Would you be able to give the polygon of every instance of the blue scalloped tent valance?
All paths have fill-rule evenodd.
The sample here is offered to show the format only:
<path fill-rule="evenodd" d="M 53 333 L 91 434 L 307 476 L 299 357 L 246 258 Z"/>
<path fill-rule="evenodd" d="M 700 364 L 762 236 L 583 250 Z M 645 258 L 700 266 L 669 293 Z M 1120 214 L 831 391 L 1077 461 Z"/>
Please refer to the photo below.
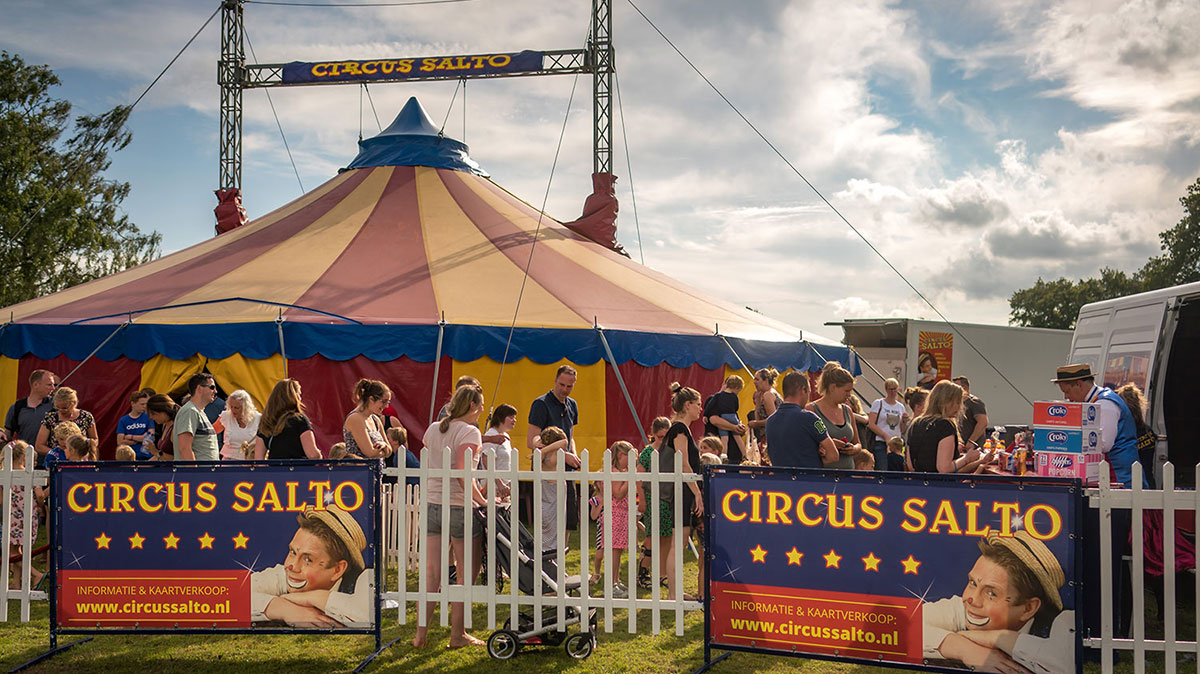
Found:
<path fill-rule="evenodd" d="M 81 361 L 103 344 L 95 356 L 105 361 L 123 357 L 144 361 L 160 354 L 180 361 L 200 352 L 211 358 L 225 358 L 237 353 L 252 359 L 264 359 L 280 352 L 279 333 L 276 323 L 251 323 L 184 325 L 41 325 L 17 323 L 0 328 L 0 353 L 14 360 L 28 354 L 45 360 L 60 356 Z M 289 359 L 305 359 L 318 354 L 333 360 L 347 360 L 361 355 L 376 361 L 388 361 L 403 357 L 426 363 L 437 357 L 438 325 L 350 325 L 283 322 L 284 351 Z M 734 354 L 718 336 L 661 334 L 614 330 L 603 331 L 618 365 L 632 360 L 645 367 L 666 363 L 677 368 L 697 364 L 707 369 L 741 366 Z M 527 358 L 539 363 L 553 363 L 563 359 L 585 366 L 606 359 L 603 344 L 596 330 L 516 328 L 507 357 L 507 363 Z M 861 371 L 856 354 L 846 347 L 819 345 L 808 342 L 771 342 L 727 337 L 728 342 L 749 367 L 792 368 L 803 371 L 820 370 L 827 360 L 837 360 L 857 376 Z M 443 337 L 443 354 L 464 363 L 486 356 L 497 361 L 504 359 L 509 328 L 488 326 L 445 325 Z"/>

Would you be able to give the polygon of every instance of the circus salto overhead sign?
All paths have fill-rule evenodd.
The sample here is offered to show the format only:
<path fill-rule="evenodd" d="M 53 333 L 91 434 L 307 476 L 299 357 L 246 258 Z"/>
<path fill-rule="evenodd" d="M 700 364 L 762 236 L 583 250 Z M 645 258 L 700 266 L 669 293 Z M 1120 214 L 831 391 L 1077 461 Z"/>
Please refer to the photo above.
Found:
<path fill-rule="evenodd" d="M 147 631 L 180 628 L 226 631 L 297 630 L 368 632 L 376 626 L 376 467 L 349 462 L 332 464 L 266 465 L 134 465 L 56 464 L 51 483 L 59 505 L 53 527 L 56 573 L 54 627 L 62 631 L 107 630 Z"/>
<path fill-rule="evenodd" d="M 460 76 L 536 72 L 543 68 L 543 52 L 526 50 L 521 52 L 391 59 L 345 60 L 314 62 L 292 62 L 284 65 L 282 79 L 284 84 L 435 78 Z"/>
<path fill-rule="evenodd" d="M 918 479 L 872 475 L 857 478 L 791 469 L 741 471 L 723 468 L 708 479 L 709 609 L 706 615 L 709 645 L 715 648 L 979 671 L 1028 671 L 1040 674 L 1073 674 L 1077 669 L 1079 607 L 1077 535 L 1080 489 L 1070 481 L 963 481 L 923 475 Z"/>

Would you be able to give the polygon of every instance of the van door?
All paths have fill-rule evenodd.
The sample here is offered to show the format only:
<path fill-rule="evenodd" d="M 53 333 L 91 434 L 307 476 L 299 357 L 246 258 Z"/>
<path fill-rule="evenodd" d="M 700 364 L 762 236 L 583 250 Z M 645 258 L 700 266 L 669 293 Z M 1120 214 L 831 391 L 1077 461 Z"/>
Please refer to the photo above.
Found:
<path fill-rule="evenodd" d="M 1142 391 L 1146 391 L 1149 381 L 1150 367 L 1158 348 L 1167 306 L 1166 301 L 1161 300 L 1151 303 L 1115 309 L 1110 322 L 1111 327 L 1104 356 L 1101 380 L 1105 386 L 1115 389 L 1127 383 L 1135 383 Z"/>
<path fill-rule="evenodd" d="M 1150 381 L 1150 412 L 1148 423 L 1167 442 L 1160 442 L 1156 463 L 1168 458 L 1175 467 L 1176 484 L 1181 487 L 1195 488 L 1195 467 L 1200 459 L 1200 426 L 1195 423 L 1197 406 L 1200 402 L 1200 296 L 1179 300 L 1168 313 L 1164 345 L 1165 358 L 1160 358 L 1155 374 L 1161 379 Z"/>

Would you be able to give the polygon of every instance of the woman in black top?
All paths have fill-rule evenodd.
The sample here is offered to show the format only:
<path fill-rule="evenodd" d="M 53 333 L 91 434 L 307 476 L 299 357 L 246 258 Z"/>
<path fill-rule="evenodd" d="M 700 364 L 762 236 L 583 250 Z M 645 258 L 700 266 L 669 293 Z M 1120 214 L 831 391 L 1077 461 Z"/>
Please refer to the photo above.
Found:
<path fill-rule="evenodd" d="M 672 396 L 672 424 L 665 437 L 659 452 L 659 473 L 673 473 L 675 469 L 675 453 L 682 454 L 682 473 L 697 473 L 700 466 L 699 451 L 689 428 L 690 424 L 699 419 L 702 413 L 701 396 L 696 390 L 673 382 L 671 386 Z M 673 555 L 674 550 L 675 534 L 680 533 L 685 541 L 689 537 L 692 529 L 703 515 L 703 503 L 698 482 L 686 482 L 683 488 L 683 532 L 672 532 L 673 536 L 663 537 L 661 550 Z M 667 599 L 674 599 L 676 595 L 675 565 L 668 560 L 666 574 L 668 585 Z M 660 499 L 669 502 L 674 498 L 674 485 L 667 484 L 665 490 L 660 491 Z M 699 567 L 699 587 L 704 588 L 703 563 Z M 696 598 L 683 594 L 684 600 L 692 601 Z M 699 549 L 702 558 L 703 550 Z"/>
<path fill-rule="evenodd" d="M 914 470 L 920 472 L 960 473 L 975 471 L 983 465 L 978 449 L 974 448 L 962 456 L 958 456 L 959 440 L 955 421 L 962 404 L 963 390 L 960 386 L 944 379 L 935 385 L 929 395 L 924 412 L 914 423 L 909 433 L 909 453 Z"/>
<path fill-rule="evenodd" d="M 323 456 L 317 446 L 311 424 L 305 413 L 301 397 L 301 387 L 298 381 L 288 378 L 279 381 L 270 395 L 261 419 L 256 439 L 255 459 L 319 459 Z"/>

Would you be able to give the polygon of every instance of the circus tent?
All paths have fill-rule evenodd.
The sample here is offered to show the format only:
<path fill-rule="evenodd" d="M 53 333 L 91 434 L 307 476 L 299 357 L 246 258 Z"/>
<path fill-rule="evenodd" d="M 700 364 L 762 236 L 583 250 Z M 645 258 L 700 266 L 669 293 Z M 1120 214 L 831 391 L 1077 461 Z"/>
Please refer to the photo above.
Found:
<path fill-rule="evenodd" d="M 25 391 L 25 379 L 34 368 L 50 368 L 80 392 L 82 406 L 98 416 L 103 455 L 112 455 L 112 430 L 132 389 L 149 386 L 161 392 L 177 391 L 191 374 L 207 369 L 225 392 L 244 387 L 262 405 L 275 381 L 287 375 L 301 380 L 322 448 L 338 440 L 353 381 L 366 375 L 389 383 L 402 422 L 416 441 L 460 373 L 479 377 L 490 403 L 510 402 L 522 410 L 551 386 L 556 366 L 571 362 L 580 372 L 574 395 L 583 410 L 576 442 L 597 451 L 616 439 L 637 440 L 637 426 L 619 384 L 623 379 L 643 424 L 665 411 L 668 383 L 677 380 L 708 394 L 730 373 L 765 366 L 815 372 L 830 358 L 857 370 L 855 354 L 842 347 L 801 341 L 798 329 L 703 293 L 587 239 L 501 188 L 471 160 L 463 143 L 441 136 L 413 98 L 386 131 L 360 142 L 360 155 L 334 178 L 292 202 L 241 227 L 141 266 L 2 310 L 8 322 L 0 329 L 0 404 L 6 406 Z"/>

